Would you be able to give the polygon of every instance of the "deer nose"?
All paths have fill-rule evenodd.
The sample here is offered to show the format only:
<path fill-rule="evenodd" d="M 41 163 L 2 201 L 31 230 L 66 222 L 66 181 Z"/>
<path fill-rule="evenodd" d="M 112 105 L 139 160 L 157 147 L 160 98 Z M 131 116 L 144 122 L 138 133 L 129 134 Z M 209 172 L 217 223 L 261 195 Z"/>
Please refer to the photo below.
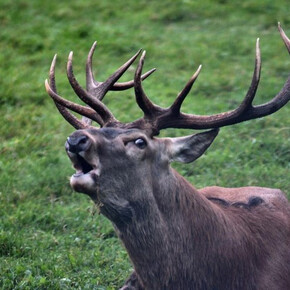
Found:
<path fill-rule="evenodd" d="M 86 135 L 82 135 L 80 136 L 71 136 L 67 138 L 66 145 L 65 143 L 66 150 L 72 153 L 79 153 L 79 152 L 87 150 L 89 146 L 89 139 Z"/>

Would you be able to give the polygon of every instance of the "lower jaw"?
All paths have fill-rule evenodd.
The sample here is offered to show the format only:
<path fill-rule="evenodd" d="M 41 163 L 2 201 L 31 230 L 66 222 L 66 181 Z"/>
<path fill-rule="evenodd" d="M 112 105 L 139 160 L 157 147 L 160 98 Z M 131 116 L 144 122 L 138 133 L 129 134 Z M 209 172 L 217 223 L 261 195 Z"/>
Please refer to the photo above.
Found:
<path fill-rule="evenodd" d="M 73 189 L 78 192 L 86 193 L 86 194 L 96 191 L 97 187 L 95 178 L 95 174 L 92 172 L 90 172 L 85 174 L 83 173 L 77 173 L 71 176 L 70 180 L 70 184 Z"/>
<path fill-rule="evenodd" d="M 94 171 L 96 170 L 91 170 L 87 172 L 79 171 L 76 172 L 76 173 L 71 176 L 77 178 L 84 176 L 93 174 L 95 173 Z"/>
<path fill-rule="evenodd" d="M 85 174 L 81 172 L 79 173 L 72 174 L 74 175 L 71 177 L 75 177 L 76 178 L 81 176 Z"/>

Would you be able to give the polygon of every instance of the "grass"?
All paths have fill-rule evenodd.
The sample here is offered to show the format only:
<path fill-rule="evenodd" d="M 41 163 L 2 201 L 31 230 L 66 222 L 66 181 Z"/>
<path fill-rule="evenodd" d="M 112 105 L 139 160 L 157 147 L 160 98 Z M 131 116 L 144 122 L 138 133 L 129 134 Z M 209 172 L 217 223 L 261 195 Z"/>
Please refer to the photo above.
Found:
<path fill-rule="evenodd" d="M 289 56 L 277 33 L 276 24 L 279 20 L 290 35 L 290 22 L 288 10 L 288 1 L 254 1 L 246 0 L 238 4 L 231 1 L 168 1 L 80 1 L 14 1 L 2 0 L 0 13 L 1 29 L 0 61 L 0 107 L 1 115 L 0 138 L 0 288 L 5 289 L 117 289 L 131 272 L 131 266 L 126 253 L 116 236 L 110 223 L 96 212 L 95 208 L 86 196 L 73 193 L 67 181 L 73 170 L 63 148 L 64 139 L 74 130 L 59 115 L 44 89 L 44 83 L 54 53 L 58 52 L 57 71 L 57 83 L 60 94 L 76 102 L 65 75 L 65 61 L 70 50 L 74 50 L 74 64 L 77 78 L 84 85 L 84 63 L 89 49 L 94 40 L 100 41 L 94 59 L 94 65 L 98 80 L 103 80 L 141 47 L 147 50 L 146 69 L 157 67 L 157 71 L 144 84 L 145 89 L 152 100 L 162 106 L 169 106 L 197 66 L 202 62 L 203 70 L 192 92 L 183 105 L 183 111 L 206 114 L 227 110 L 236 107 L 246 92 L 253 69 L 255 39 L 260 36 L 263 61 L 262 78 L 256 103 L 266 102 L 280 90 L 289 73 Z M 222 129 L 219 136 L 206 155 L 192 165 L 173 165 L 197 187 L 209 185 L 233 186 L 256 185 L 279 188 L 289 193 L 290 146 L 290 105 L 266 118 L 245 123 Z M 135 103 L 133 91 L 122 93 L 110 93 L 104 101 L 121 121 L 130 121 L 141 116 L 140 111 Z M 168 130 L 161 136 L 174 136 L 191 133 L 187 130 Z M 122 80 L 128 80 L 134 75 L 132 70 Z"/>

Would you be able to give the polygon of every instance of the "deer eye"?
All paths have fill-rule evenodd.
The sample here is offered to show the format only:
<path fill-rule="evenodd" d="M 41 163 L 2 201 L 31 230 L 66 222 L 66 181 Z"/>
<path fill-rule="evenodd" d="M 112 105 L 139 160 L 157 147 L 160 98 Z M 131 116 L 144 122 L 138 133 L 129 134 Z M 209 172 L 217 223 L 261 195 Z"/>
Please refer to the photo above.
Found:
<path fill-rule="evenodd" d="M 147 144 L 145 140 L 141 138 L 139 138 L 135 140 L 134 143 L 138 148 L 143 149 L 145 148 Z"/>

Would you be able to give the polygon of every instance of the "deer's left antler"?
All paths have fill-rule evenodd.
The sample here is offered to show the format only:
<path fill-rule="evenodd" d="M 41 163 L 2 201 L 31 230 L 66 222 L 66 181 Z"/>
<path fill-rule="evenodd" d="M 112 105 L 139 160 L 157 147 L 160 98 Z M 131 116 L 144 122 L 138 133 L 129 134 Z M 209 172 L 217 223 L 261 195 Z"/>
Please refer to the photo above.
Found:
<path fill-rule="evenodd" d="M 257 39 L 256 46 L 256 51 L 255 66 L 251 84 L 245 97 L 241 104 L 236 109 L 226 112 L 207 116 L 203 115 L 185 114 L 180 111 L 181 105 L 198 76 L 201 69 L 201 65 L 197 70 L 177 97 L 174 103 L 168 108 L 162 108 L 152 103 L 146 95 L 142 87 L 141 74 L 145 56 L 144 51 L 141 57 L 135 75 L 135 91 L 137 103 L 144 113 L 144 119 L 147 123 L 151 123 L 154 134 L 158 134 L 159 131 L 166 128 L 178 128 L 201 129 L 206 129 L 222 127 L 261 117 L 272 114 L 284 106 L 290 100 L 290 76 L 287 80 L 280 92 L 270 101 L 264 104 L 255 106 L 252 105 L 258 86 L 260 78 L 261 64 L 261 60 L 259 44 L 259 39 Z M 278 27 L 281 36 L 290 54 L 290 41 L 281 27 L 279 22 Z"/>

